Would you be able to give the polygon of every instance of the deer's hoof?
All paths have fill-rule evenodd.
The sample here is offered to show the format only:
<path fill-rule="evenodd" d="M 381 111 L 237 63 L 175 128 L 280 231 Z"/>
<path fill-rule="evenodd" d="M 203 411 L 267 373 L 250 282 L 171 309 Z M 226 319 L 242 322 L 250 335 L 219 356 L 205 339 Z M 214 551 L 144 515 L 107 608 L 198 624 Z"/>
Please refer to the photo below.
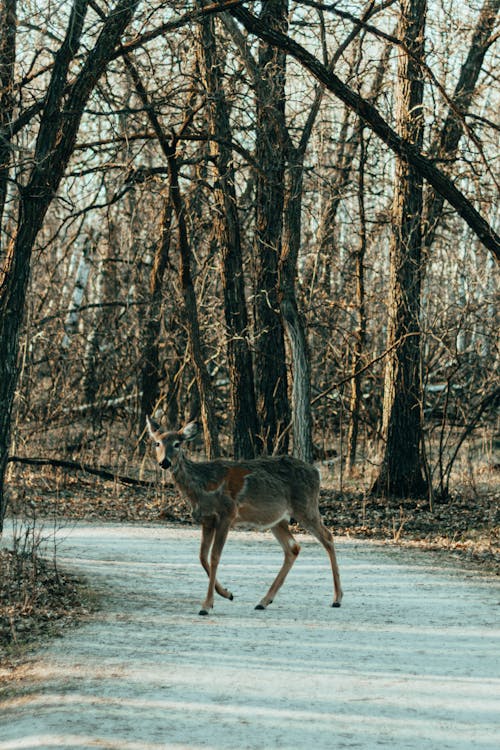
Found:
<path fill-rule="evenodd" d="M 202 616 L 207 616 L 209 614 L 208 610 L 202 608 L 199 612 L 199 615 Z"/>
<path fill-rule="evenodd" d="M 259 604 L 255 606 L 255 610 L 264 610 L 267 608 L 264 605 L 260 604 Z"/>
<path fill-rule="evenodd" d="M 233 601 L 234 597 L 232 593 L 230 593 L 228 598 L 229 598 L 230 601 Z"/>
<path fill-rule="evenodd" d="M 332 607 L 335 608 L 339 608 L 341 605 L 341 603 L 339 602 L 333 602 Z"/>

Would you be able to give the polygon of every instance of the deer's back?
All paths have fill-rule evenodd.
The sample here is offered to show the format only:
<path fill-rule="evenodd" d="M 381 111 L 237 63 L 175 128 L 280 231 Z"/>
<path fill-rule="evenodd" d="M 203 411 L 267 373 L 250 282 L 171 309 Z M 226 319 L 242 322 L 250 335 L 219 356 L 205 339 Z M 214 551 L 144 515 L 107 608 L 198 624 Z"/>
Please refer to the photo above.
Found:
<path fill-rule="evenodd" d="M 189 462 L 189 471 L 197 486 L 206 491 L 214 490 L 223 483 L 232 498 L 238 501 L 245 492 L 255 496 L 259 494 L 275 497 L 279 495 L 286 499 L 292 508 L 298 510 L 309 505 L 312 498 L 317 498 L 319 493 L 320 479 L 318 470 L 313 466 L 293 457 L 287 456 L 263 456 L 255 459 L 236 461 L 222 458 L 206 462 Z"/>

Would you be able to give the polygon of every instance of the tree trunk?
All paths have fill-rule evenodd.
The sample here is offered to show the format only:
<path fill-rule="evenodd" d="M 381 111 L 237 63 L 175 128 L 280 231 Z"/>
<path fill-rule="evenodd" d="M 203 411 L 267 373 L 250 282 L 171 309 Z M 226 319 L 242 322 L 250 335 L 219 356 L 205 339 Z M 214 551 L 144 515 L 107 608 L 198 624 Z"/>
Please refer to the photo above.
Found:
<path fill-rule="evenodd" d="M 256 360 L 256 391 L 263 435 L 267 452 L 288 451 L 288 433 L 286 429 L 290 419 L 290 411 L 288 399 L 286 360 L 283 329 L 278 296 L 278 271 L 283 223 L 285 155 L 285 54 L 262 41 L 259 46 L 259 67 L 262 78 L 261 84 L 257 89 L 256 136 L 256 161 L 259 165 L 256 193 L 256 224 L 255 239 L 256 273 L 254 303 Z M 285 31 L 287 27 L 288 4 L 287 0 L 270 0 L 262 5 L 261 19 L 267 26 Z"/>
<path fill-rule="evenodd" d="M 27 205 L 23 199 L 20 208 L 19 229 L 16 237 L 8 249 L 8 261 L 3 282 L 0 288 L 0 531 L 2 530 L 7 500 L 3 490 L 3 483 L 7 463 L 10 440 L 10 424 L 15 391 L 18 378 L 18 363 L 19 337 L 24 311 L 25 296 L 28 284 L 32 250 L 38 232 L 43 221 L 47 206 L 31 200 Z"/>
<path fill-rule="evenodd" d="M 93 291 L 94 303 L 97 305 L 92 326 L 87 334 L 85 350 L 83 389 L 85 403 L 90 405 L 89 413 L 94 427 L 101 423 L 102 415 L 97 401 L 100 390 L 102 393 L 104 384 L 112 381 L 115 365 L 114 358 L 108 348 L 108 356 L 103 357 L 103 345 L 106 341 L 106 336 L 104 332 L 110 332 L 116 325 L 116 314 L 113 305 L 113 301 L 119 299 L 118 282 L 114 257 L 115 244 L 118 240 L 116 223 L 110 219 L 109 224 L 109 233 L 104 256 L 99 259 Z M 94 241 L 100 245 L 100 235 Z"/>
<path fill-rule="evenodd" d="M 236 458 L 251 458 L 261 451 L 256 405 L 252 358 L 248 338 L 248 318 L 245 294 L 240 231 L 236 197 L 234 168 L 231 145 L 232 137 L 227 103 L 222 82 L 222 59 L 217 49 L 213 18 L 207 17 L 201 21 L 200 65 L 207 94 L 209 109 L 210 150 L 215 167 L 214 212 L 215 229 L 222 253 L 222 275 L 232 418 L 233 428 L 233 453 Z"/>
<path fill-rule="evenodd" d="M 304 167 L 305 154 L 324 93 L 323 87 L 318 87 L 315 98 L 303 129 L 298 147 L 294 148 L 289 144 L 289 175 L 285 205 L 284 240 L 279 269 L 280 291 L 280 305 L 291 354 L 292 376 L 292 412 L 293 446 L 294 454 L 307 462 L 313 462 L 312 414 L 311 407 L 311 376 L 310 357 L 306 326 L 298 306 L 296 292 L 297 264 L 301 241 L 301 221 Z M 352 155 L 346 154 L 344 162 L 345 140 L 340 151 L 342 167 L 339 171 L 339 181 L 341 173 L 347 183 L 355 153 L 359 142 L 359 136 L 357 132 L 350 145 Z M 377 97 L 388 62 L 388 44 L 372 85 L 373 96 Z M 342 191 L 339 186 L 338 198 L 332 200 L 333 208 L 330 215 L 333 222 Z M 332 71 L 338 58 L 336 54 L 329 64 Z M 355 30 L 348 38 L 352 38 L 360 30 Z M 347 130 L 347 109 L 344 129 Z"/>
<path fill-rule="evenodd" d="M 485 55 L 493 40 L 493 36 L 496 30 L 496 20 L 500 4 L 500 0 L 484 0 L 472 38 L 468 54 L 462 66 L 452 99 L 453 106 L 448 113 L 439 137 L 439 141 L 433 145 L 433 151 L 440 160 L 449 162 L 454 160 L 459 143 L 463 134 L 463 121 L 470 108 Z M 424 207 L 424 248 L 427 256 L 433 243 L 442 213 L 444 202 L 443 195 L 430 188 L 427 192 Z"/>
<path fill-rule="evenodd" d="M 297 305 L 296 290 L 297 262 L 301 236 L 301 217 L 303 182 L 303 155 L 297 155 L 291 163 L 285 214 L 285 224 L 284 239 L 280 262 L 280 307 L 290 347 L 293 374 L 292 379 L 292 408 L 293 454 L 305 461 L 312 463 L 313 457 L 311 398 L 311 375 L 310 358 L 305 323 Z"/>
<path fill-rule="evenodd" d="M 191 271 L 191 250 L 189 245 L 183 203 L 179 185 L 177 163 L 174 143 L 168 158 L 170 186 L 170 195 L 178 225 L 178 236 L 180 256 L 180 276 L 181 286 L 184 303 L 185 322 L 188 332 L 190 353 L 197 384 L 200 400 L 201 419 L 203 426 L 206 452 L 209 459 L 219 456 L 220 452 L 216 420 L 213 389 L 205 362 L 200 331 L 196 297 Z"/>
<path fill-rule="evenodd" d="M 347 442 L 348 442 L 347 457 L 347 472 L 352 473 L 356 460 L 359 425 L 359 417 L 362 393 L 361 385 L 363 380 L 360 371 L 362 365 L 366 341 L 366 329 L 367 325 L 365 307 L 364 276 L 364 260 L 367 244 L 364 185 L 365 164 L 366 160 L 364 136 L 361 130 L 360 139 L 360 155 L 358 177 L 358 201 L 360 228 L 360 238 L 358 247 L 355 253 L 355 272 L 356 293 L 355 297 L 356 305 L 356 314 L 358 320 L 352 362 L 352 377 L 350 383 L 351 390 L 350 403 L 350 417 Z"/>
<path fill-rule="evenodd" d="M 374 492 L 385 495 L 418 497 L 427 492 L 427 484 L 423 476 L 421 455 L 422 435 L 421 412 L 422 387 L 421 383 L 420 316 L 422 222 L 422 176 L 406 160 L 397 159 L 393 217 L 394 231 L 391 247 L 390 270 L 388 345 L 389 353 L 386 360 L 383 418 L 384 453 L 379 475 L 373 487 Z M 426 0 L 401 0 L 400 37 L 406 47 L 400 50 L 398 73 L 397 121 L 401 136 L 420 150 L 423 137 L 423 78 L 419 61 L 423 60 L 423 53 Z"/>
<path fill-rule="evenodd" d="M 65 333 L 61 342 L 61 348 L 68 350 L 71 345 L 71 339 L 78 331 L 80 323 L 81 314 L 80 310 L 87 286 L 90 270 L 91 260 L 95 250 L 95 247 L 91 237 L 87 236 L 81 242 L 77 240 L 73 251 L 74 267 L 75 274 L 71 281 L 74 281 L 73 289 L 69 298 L 68 309 L 64 324 Z"/>
<path fill-rule="evenodd" d="M 220 453 L 215 413 L 214 396 L 209 374 L 206 367 L 199 325 L 197 301 L 191 273 L 191 251 L 185 217 L 185 207 L 180 190 L 178 166 L 176 157 L 177 137 L 168 140 L 153 106 L 150 102 L 147 90 L 130 56 L 124 55 L 124 61 L 131 75 L 138 94 L 142 101 L 167 162 L 169 178 L 169 197 L 178 223 L 178 241 L 180 257 L 180 278 L 182 295 L 184 303 L 185 324 L 188 331 L 189 348 L 200 400 L 200 407 L 206 451 L 209 458 L 217 457 Z M 190 121 L 191 114 L 189 104 L 185 127 Z"/>
<path fill-rule="evenodd" d="M 326 208 L 319 228 L 319 242 L 317 266 L 314 276 L 320 275 L 329 291 L 331 283 L 331 264 L 335 249 L 335 228 L 338 209 L 345 194 L 352 175 L 354 161 L 358 152 L 363 128 L 363 121 L 357 117 L 352 133 L 349 132 L 349 122 L 351 115 L 351 110 L 346 106 L 344 114 L 334 160 L 336 167 L 335 182 L 327 198 Z M 392 49 L 392 44 L 387 43 L 376 70 L 370 90 L 370 101 L 375 103 L 378 99 L 380 94 L 389 63 L 390 53 Z M 354 74 L 354 63 L 351 68 Z M 322 269 L 317 267 L 323 265 Z"/>
<path fill-rule="evenodd" d="M 160 237 L 155 252 L 150 277 L 148 306 L 142 336 L 142 365 L 139 380 L 139 389 L 141 393 L 140 410 L 140 424 L 144 425 L 146 417 L 152 414 L 158 402 L 160 391 L 159 383 L 160 379 L 159 344 L 163 307 L 162 303 L 163 291 L 163 283 L 168 261 L 171 235 L 172 205 L 169 196 L 165 196 L 161 220 Z"/>
<path fill-rule="evenodd" d="M 10 126 L 16 101 L 14 90 L 14 77 L 16 50 L 17 0 L 3 0 L 0 6 L 0 251 L 3 244 L 3 220 L 4 210 L 7 194 L 8 178 L 11 159 Z"/>

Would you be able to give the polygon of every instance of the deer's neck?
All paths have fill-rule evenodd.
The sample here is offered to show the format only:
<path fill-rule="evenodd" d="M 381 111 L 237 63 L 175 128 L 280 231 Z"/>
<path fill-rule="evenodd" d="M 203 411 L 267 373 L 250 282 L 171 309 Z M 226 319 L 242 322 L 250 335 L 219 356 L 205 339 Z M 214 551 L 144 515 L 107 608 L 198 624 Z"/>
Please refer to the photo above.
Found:
<path fill-rule="evenodd" d="M 201 483 L 201 478 L 199 475 L 199 468 L 196 463 L 185 456 L 182 450 L 178 453 L 178 458 L 175 464 L 171 469 L 174 480 L 179 488 L 188 498 L 193 503 L 197 503 L 197 495 L 199 491 Z"/>

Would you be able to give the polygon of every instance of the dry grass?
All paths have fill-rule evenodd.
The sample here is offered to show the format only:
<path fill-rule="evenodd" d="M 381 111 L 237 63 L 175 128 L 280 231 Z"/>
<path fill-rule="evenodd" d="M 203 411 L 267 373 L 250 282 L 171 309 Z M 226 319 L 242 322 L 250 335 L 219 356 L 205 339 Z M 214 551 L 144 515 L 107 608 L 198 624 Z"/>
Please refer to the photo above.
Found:
<path fill-rule="evenodd" d="M 66 572 L 59 571 L 55 565 L 42 558 L 34 551 L 29 552 L 17 550 L 0 550 L 0 663 L 5 667 L 15 662 L 25 655 L 27 650 L 47 638 L 61 635 L 63 631 L 81 621 L 95 607 L 95 599 L 83 580 Z"/>

